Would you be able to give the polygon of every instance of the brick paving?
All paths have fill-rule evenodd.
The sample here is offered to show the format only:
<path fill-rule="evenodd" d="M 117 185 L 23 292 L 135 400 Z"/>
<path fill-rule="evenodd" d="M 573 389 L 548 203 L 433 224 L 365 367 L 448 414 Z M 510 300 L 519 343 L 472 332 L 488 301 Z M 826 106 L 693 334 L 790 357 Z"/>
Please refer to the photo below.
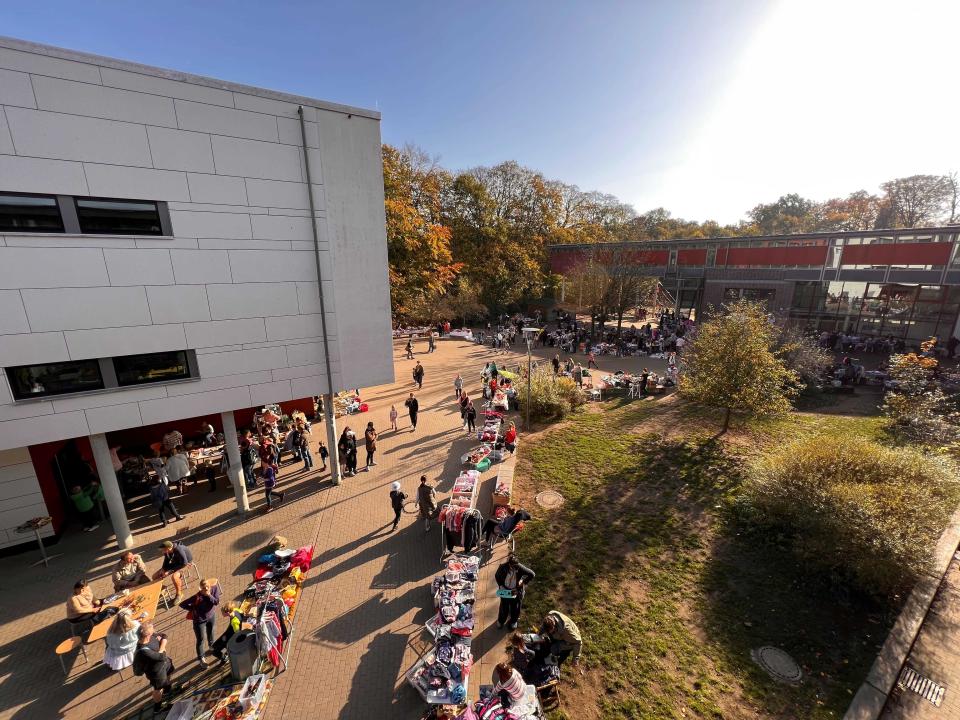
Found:
<path fill-rule="evenodd" d="M 246 585 L 262 547 L 273 533 L 285 534 L 293 545 L 315 543 L 315 559 L 298 613 L 289 671 L 279 675 L 267 714 L 269 718 L 418 718 L 424 706 L 402 677 L 426 645 L 421 630 L 431 611 L 428 583 L 439 568 L 440 540 L 438 528 L 426 534 L 414 515 L 404 515 L 399 531 L 390 533 L 389 484 L 398 479 L 412 496 L 420 475 L 425 473 L 444 498 L 460 469 L 459 456 L 472 444 L 461 428 L 452 382 L 459 371 L 471 396 L 479 395 L 479 373 L 486 360 L 516 362 L 525 359 L 518 345 L 503 357 L 463 341 L 442 341 L 434 354 L 427 354 L 425 341 L 415 349 L 426 371 L 418 430 L 411 433 L 403 402 L 410 390 L 413 361 L 403 360 L 402 344 L 395 344 L 397 383 L 361 391 L 372 412 L 338 419 L 338 429 L 348 424 L 361 434 L 370 419 L 381 433 L 376 467 L 332 487 L 325 472 L 299 473 L 299 463 L 285 466 L 280 474 L 287 501 L 270 515 L 261 515 L 262 491 L 251 494 L 252 513 L 244 520 L 235 515 L 232 492 L 222 479 L 215 495 L 202 482 L 175 502 L 187 519 L 162 529 L 149 507 L 133 508 L 129 513 L 138 548 L 152 572 L 159 564 L 158 543 L 175 535 L 191 546 L 204 576 L 219 578 L 226 598 L 236 597 Z M 89 660 L 67 655 L 69 676 L 65 679 L 52 649 L 69 634 L 62 608 L 76 579 L 86 576 L 98 597 L 110 593 L 109 571 L 116 558 L 108 522 L 92 533 L 68 531 L 51 552 L 64 553 L 47 568 L 30 566 L 37 551 L 0 558 L 0 719 L 121 718 L 148 701 L 146 682 L 126 672 L 123 680 L 101 663 L 103 647 L 98 643 L 87 648 Z M 474 643 L 478 658 L 470 690 L 487 681 L 505 636 L 495 629 L 494 563 L 487 564 L 481 582 L 477 637 Z M 192 629 L 179 608 L 159 612 L 156 626 L 170 636 L 170 655 L 185 678 L 197 673 Z M 487 514 L 497 466 L 484 475 L 479 497 L 481 510 Z M 640 366 L 641 360 L 601 358 L 601 368 Z M 390 403 L 399 411 L 399 432 L 388 431 Z M 321 426 L 315 427 L 314 441 L 326 433 Z M 552 357 L 549 347 L 536 353 Z"/>
<path fill-rule="evenodd" d="M 907 660 L 908 665 L 927 678 L 946 688 L 940 708 L 920 695 L 905 689 L 898 699 L 891 699 L 881 717 L 885 720 L 944 720 L 960 718 L 960 646 L 957 642 L 960 626 L 960 551 L 957 551 L 948 568 Z"/>

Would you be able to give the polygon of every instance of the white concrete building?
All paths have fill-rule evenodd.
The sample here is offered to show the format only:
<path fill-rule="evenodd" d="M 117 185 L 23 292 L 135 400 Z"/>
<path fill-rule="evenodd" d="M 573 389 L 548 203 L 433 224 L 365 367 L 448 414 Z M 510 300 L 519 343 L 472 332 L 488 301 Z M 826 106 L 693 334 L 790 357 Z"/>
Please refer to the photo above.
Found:
<path fill-rule="evenodd" d="M 51 515 L 58 530 L 66 516 L 63 483 L 50 481 L 49 459 L 64 440 L 89 438 L 101 479 L 109 460 L 105 433 L 224 413 L 221 430 L 233 423 L 232 413 L 262 406 L 393 381 L 379 118 L 376 112 L 0 37 L 0 548 L 31 541 L 13 529 L 32 517 Z M 117 517 L 119 493 L 103 481 L 120 545 L 131 544 Z M 329 360 L 326 365 L 318 270 L 323 280 Z"/>

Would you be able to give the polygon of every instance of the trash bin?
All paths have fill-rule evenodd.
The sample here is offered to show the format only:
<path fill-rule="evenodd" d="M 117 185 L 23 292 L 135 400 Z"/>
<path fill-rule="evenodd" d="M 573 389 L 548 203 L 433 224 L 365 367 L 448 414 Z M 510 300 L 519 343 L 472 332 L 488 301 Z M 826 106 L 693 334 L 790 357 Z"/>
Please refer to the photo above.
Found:
<path fill-rule="evenodd" d="M 255 633 L 250 630 L 241 630 L 233 635 L 228 642 L 227 651 L 229 657 L 232 677 L 236 680 L 240 681 L 244 680 L 254 673 L 254 665 L 258 656 Z"/>

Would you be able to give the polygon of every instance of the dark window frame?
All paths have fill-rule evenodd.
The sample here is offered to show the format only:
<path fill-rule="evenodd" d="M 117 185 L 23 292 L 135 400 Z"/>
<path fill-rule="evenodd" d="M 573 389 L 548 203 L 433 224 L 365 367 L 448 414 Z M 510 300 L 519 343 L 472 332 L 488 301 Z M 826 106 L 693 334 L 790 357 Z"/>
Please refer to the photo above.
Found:
<path fill-rule="evenodd" d="M 63 234 L 67 231 L 63 216 L 63 200 L 62 196 L 46 193 L 3 191 L 0 196 L 7 197 L 39 198 L 52 200 L 56 212 L 56 216 L 60 222 L 59 229 L 0 229 L 0 232 L 7 234 L 23 233 L 38 234 Z"/>
<path fill-rule="evenodd" d="M 114 364 L 115 357 L 95 358 L 75 361 L 64 361 L 13 366 L 1 369 L 6 375 L 15 403 L 37 401 L 70 396 L 99 394 L 104 392 L 134 388 L 147 385 L 179 383 L 196 381 L 201 379 L 195 350 L 189 349 L 175 350 L 116 357 L 137 357 L 163 354 L 164 352 L 185 353 L 188 376 L 173 378 L 163 378 L 120 384 Z M 100 387 L 59 392 L 47 391 L 35 393 L 23 393 L 18 390 L 18 384 L 15 380 L 14 372 L 23 368 L 41 368 L 45 366 L 64 365 L 72 362 L 81 363 L 97 363 L 100 377 Z"/>
<path fill-rule="evenodd" d="M 12 396 L 17 401 L 39 400 L 54 397 L 69 395 L 99 392 L 106 388 L 102 365 L 98 359 L 88 359 L 72 361 L 68 360 L 48 363 L 40 363 L 12 366 L 5 369 Z M 80 389 L 59 391 L 53 390 L 45 390 L 34 392 L 25 392 L 21 391 L 21 385 L 16 376 L 18 371 L 33 369 L 49 368 L 55 366 L 70 366 L 68 365 L 85 366 L 89 370 L 91 365 L 96 367 L 99 382 L 99 386 Z"/>
<path fill-rule="evenodd" d="M 116 377 L 117 387 L 133 387 L 141 385 L 150 385 L 165 382 L 174 382 L 191 379 L 191 369 L 187 350 L 171 350 L 152 353 L 122 356 L 116 356 L 110 359 Z M 131 381 L 124 378 L 135 369 L 121 367 L 123 362 L 133 359 L 146 360 L 150 358 L 157 358 L 167 355 L 182 355 L 182 364 L 185 368 L 186 375 L 170 377 L 143 378 Z"/>
<path fill-rule="evenodd" d="M 95 196 L 73 196 L 73 209 L 77 217 L 79 234 L 90 235 L 112 235 L 127 236 L 160 237 L 166 235 L 163 221 L 163 214 L 160 207 L 162 201 L 127 198 L 114 198 Z M 120 204 L 127 203 L 132 204 L 136 203 L 153 205 L 156 212 L 158 229 L 157 233 L 135 232 L 127 230 L 110 231 L 100 230 L 92 230 L 88 231 L 83 229 L 83 220 L 81 206 L 84 201 L 91 202 L 116 203 Z"/>

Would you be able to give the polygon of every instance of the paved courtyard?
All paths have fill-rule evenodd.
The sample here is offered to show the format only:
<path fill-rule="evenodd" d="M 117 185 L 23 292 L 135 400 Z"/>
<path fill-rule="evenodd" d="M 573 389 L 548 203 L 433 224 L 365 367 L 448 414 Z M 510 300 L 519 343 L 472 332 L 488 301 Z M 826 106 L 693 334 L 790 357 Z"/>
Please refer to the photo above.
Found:
<path fill-rule="evenodd" d="M 348 424 L 360 433 L 370 419 L 381 433 L 376 467 L 333 487 L 326 472 L 299 473 L 300 463 L 285 466 L 281 474 L 287 501 L 270 515 L 261 515 L 262 491 L 251 494 L 252 512 L 243 520 L 234 513 L 233 493 L 227 486 L 210 495 L 202 483 L 176 502 L 187 519 L 162 529 L 149 507 L 130 512 L 138 547 L 152 571 L 159 566 L 157 544 L 173 535 L 192 546 L 203 576 L 219 578 L 226 598 L 236 597 L 247 584 L 262 546 L 274 533 L 286 534 L 292 545 L 315 544 L 315 558 L 299 608 L 289 670 L 279 676 L 267 713 L 269 718 L 417 718 L 424 705 L 402 677 L 423 650 L 422 625 L 432 613 L 428 584 L 439 568 L 440 536 L 436 527 L 427 535 L 414 515 L 405 515 L 399 531 L 390 533 L 389 484 L 398 479 L 412 496 L 420 474 L 426 474 L 445 498 L 460 468 L 459 455 L 472 444 L 461 428 L 452 382 L 459 371 L 471 396 L 479 395 L 479 372 L 494 353 L 463 341 L 442 341 L 431 355 L 422 341 L 415 350 L 426 371 L 418 430 L 412 433 L 402 403 L 412 388 L 412 361 L 403 359 L 402 344 L 395 344 L 396 383 L 361 391 L 372 412 L 338 419 L 338 430 Z M 118 555 L 111 547 L 109 522 L 91 534 L 70 530 L 50 552 L 63 553 L 46 568 L 31 567 L 36 551 L 0 559 L 0 718 L 120 718 L 147 701 L 146 682 L 127 673 L 123 680 L 102 665 L 102 643 L 88 647 L 89 661 L 67 655 L 70 676 L 65 680 L 52 649 L 69 634 L 62 608 L 76 579 L 86 576 L 98 597 L 110 593 L 109 569 Z M 480 586 L 489 590 L 480 595 L 471 691 L 488 678 L 500 656 L 505 633 L 495 629 L 494 564 L 487 564 Z M 171 636 L 171 657 L 187 678 L 197 672 L 192 629 L 180 609 L 159 612 L 156 626 Z M 486 515 L 497 467 L 484 474 L 479 506 Z M 600 358 L 602 369 L 639 366 L 639 359 Z M 398 406 L 400 431 L 389 432 L 389 405 Z M 496 357 L 498 364 L 526 359 L 517 351 Z M 314 429 L 314 441 L 325 434 L 323 426 Z M 553 356 L 550 348 L 537 353 Z"/>

